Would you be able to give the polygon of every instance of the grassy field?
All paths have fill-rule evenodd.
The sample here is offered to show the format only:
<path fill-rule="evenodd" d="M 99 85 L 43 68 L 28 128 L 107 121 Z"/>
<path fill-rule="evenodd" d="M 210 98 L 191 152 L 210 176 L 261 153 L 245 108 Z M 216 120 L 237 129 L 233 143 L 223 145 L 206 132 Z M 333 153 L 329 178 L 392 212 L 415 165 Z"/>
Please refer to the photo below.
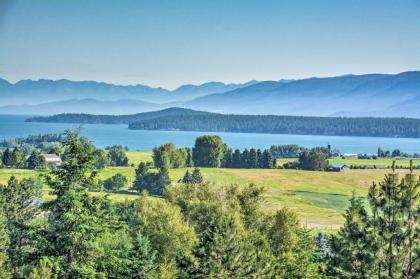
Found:
<path fill-rule="evenodd" d="M 348 205 L 348 200 L 354 190 L 358 196 L 366 196 L 369 187 L 373 181 L 380 182 L 389 170 L 352 170 L 341 172 L 318 172 L 278 169 L 218 169 L 202 168 L 202 173 L 205 180 L 213 184 L 214 186 L 236 184 L 240 186 L 253 183 L 264 187 L 266 200 L 264 207 L 269 211 L 273 211 L 284 206 L 292 208 L 297 211 L 302 221 L 312 228 L 327 230 L 333 230 L 338 228 L 343 220 L 342 214 Z M 99 179 L 105 179 L 117 173 L 127 176 L 130 186 L 134 180 L 135 170 L 131 166 L 121 168 L 106 168 L 99 173 Z M 40 175 L 42 173 L 26 170 L 20 170 L 0 169 L 0 183 L 6 183 L 11 174 L 21 178 Z M 137 164 L 141 161 L 151 161 L 151 154 L 146 152 L 129 152 L 130 162 Z M 127 199 L 133 199 L 137 196 L 126 189 L 120 193 L 113 193 L 109 195 L 112 200 L 121 201 Z M 172 181 L 176 183 L 185 173 L 186 169 L 171 169 L 170 174 Z M 50 198 L 48 188 L 43 190 L 46 199 Z M 403 175 L 408 170 L 397 170 Z M 91 193 L 95 195 L 103 195 L 103 193 Z M 417 169 L 416 173 L 420 174 Z"/>
<path fill-rule="evenodd" d="M 347 158 L 344 159 L 340 157 L 335 157 L 328 160 L 330 164 L 341 163 L 348 165 L 348 166 L 353 165 L 362 166 L 367 165 L 371 165 L 391 167 L 394 160 L 395 160 L 396 166 L 408 167 L 410 163 L 409 159 L 396 159 L 389 158 L 369 159 Z M 297 161 L 297 159 L 291 158 L 281 158 L 277 160 L 277 166 L 281 166 L 287 162 L 293 161 Z M 415 166 L 420 165 L 420 159 L 413 159 L 413 165 Z"/>
<path fill-rule="evenodd" d="M 379 158 L 374 160 L 372 159 L 367 159 L 349 158 L 343 159 L 339 157 L 335 157 L 337 158 L 329 159 L 330 164 L 337 163 L 343 163 L 349 165 L 366 165 L 387 166 L 392 166 L 394 159 L 390 158 Z M 395 160 L 396 167 L 397 166 L 408 167 L 410 163 L 410 159 L 397 159 L 399 160 Z M 420 165 L 420 159 L 416 159 L 412 161 L 414 166 Z"/>
<path fill-rule="evenodd" d="M 126 153 L 129 160 L 129 164 L 133 164 L 137 166 L 140 162 L 151 162 L 153 161 L 152 156 L 152 152 L 144 151 L 128 151 Z"/>

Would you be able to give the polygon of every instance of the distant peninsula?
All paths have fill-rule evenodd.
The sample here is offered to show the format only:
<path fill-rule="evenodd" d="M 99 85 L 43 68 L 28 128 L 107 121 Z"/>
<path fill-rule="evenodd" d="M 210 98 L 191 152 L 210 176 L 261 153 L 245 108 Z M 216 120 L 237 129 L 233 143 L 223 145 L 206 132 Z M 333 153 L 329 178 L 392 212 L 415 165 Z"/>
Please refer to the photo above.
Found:
<path fill-rule="evenodd" d="M 33 117 L 25 120 L 29 122 L 98 124 L 127 124 L 129 129 L 138 130 L 170 130 L 216 132 L 256 133 L 311 135 L 340 136 L 398 137 L 420 138 L 420 119 L 408 118 L 394 118 L 362 117 L 358 118 L 348 117 L 318 117 L 296 116 L 262 115 L 242 115 L 213 113 L 181 108 L 169 108 L 164 110 L 127 115 L 103 115 L 81 114 L 61 114 L 44 117 Z"/>

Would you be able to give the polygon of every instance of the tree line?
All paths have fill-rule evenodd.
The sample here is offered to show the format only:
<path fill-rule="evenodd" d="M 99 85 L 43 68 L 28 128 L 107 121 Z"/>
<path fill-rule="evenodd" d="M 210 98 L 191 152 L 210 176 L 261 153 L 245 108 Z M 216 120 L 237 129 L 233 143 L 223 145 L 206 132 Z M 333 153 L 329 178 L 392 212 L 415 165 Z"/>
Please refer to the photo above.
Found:
<path fill-rule="evenodd" d="M 39 151 L 33 151 L 27 158 L 21 150 L 15 147 L 12 151 L 8 147 L 2 153 L 0 150 L 0 168 L 5 167 L 19 168 L 38 169 L 44 169 L 48 166 L 45 158 L 43 154 Z"/>
<path fill-rule="evenodd" d="M 57 134 L 47 134 L 31 135 L 27 137 L 16 138 L 5 140 L 0 141 L 0 149 L 7 149 L 7 148 L 11 149 L 18 148 L 22 153 L 26 155 L 30 155 L 34 151 L 40 151 L 46 153 L 55 153 L 57 154 L 62 153 L 61 147 L 61 143 L 64 139 L 65 135 L 61 133 Z"/>
<path fill-rule="evenodd" d="M 167 117 L 161 117 L 134 122 L 130 122 L 129 129 L 153 130 L 172 130 L 193 131 L 226 132 L 263 133 L 286 134 L 311 135 L 350 136 L 393 137 L 407 137 L 416 138 L 420 137 L 420 119 L 400 118 L 359 118 L 337 117 L 314 117 L 292 116 L 258 115 L 234 115 L 210 114 L 208 115 L 186 115 Z"/>
<path fill-rule="evenodd" d="M 153 160 L 156 167 L 165 169 L 174 168 L 191 167 L 195 166 L 200 167 L 247 168 L 274 168 L 277 162 L 269 149 L 263 150 L 253 148 L 240 151 L 239 149 L 233 150 L 226 145 L 218 135 L 205 135 L 196 138 L 195 144 L 193 148 L 177 148 L 174 144 L 170 143 L 162 145 L 153 149 Z"/>
<path fill-rule="evenodd" d="M 216 135 L 206 135 L 197 137 L 193 148 L 178 148 L 172 143 L 162 145 L 153 149 L 153 157 L 154 165 L 160 169 L 165 169 L 197 166 L 195 167 L 226 168 L 264 168 L 268 169 L 277 167 L 276 158 L 283 158 L 287 156 L 297 157 L 299 161 L 286 163 L 283 167 L 293 169 L 316 170 L 326 170 L 328 166 L 328 159 L 337 154 L 337 151 L 331 150 L 331 146 L 323 147 L 318 147 L 310 149 L 304 148 L 297 145 L 283 145 L 273 146 L 269 149 L 262 150 L 253 148 L 241 150 L 237 149 L 233 150 Z"/>
<path fill-rule="evenodd" d="M 47 163 L 44 155 L 41 150 L 34 149 L 28 156 L 18 147 L 14 147 L 13 149 L 7 148 L 3 151 L 0 150 L 0 168 L 4 167 L 13 168 L 23 168 L 43 170 L 49 167 Z M 94 153 L 95 165 L 98 170 L 110 166 L 128 166 L 128 158 L 126 154 L 126 148 L 119 145 L 110 146 L 105 148 L 105 150 L 94 147 L 92 143 L 82 138 L 82 141 L 84 141 L 95 149 Z M 49 151 L 61 157 L 61 159 L 65 159 L 67 155 L 66 151 L 59 146 L 49 150 Z"/>

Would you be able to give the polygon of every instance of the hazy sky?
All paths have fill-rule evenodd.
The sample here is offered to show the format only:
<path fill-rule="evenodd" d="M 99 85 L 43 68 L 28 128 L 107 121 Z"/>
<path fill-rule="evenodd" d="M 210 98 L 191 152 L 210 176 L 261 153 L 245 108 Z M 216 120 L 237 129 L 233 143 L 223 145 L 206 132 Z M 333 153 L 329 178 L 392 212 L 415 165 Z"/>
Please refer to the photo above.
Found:
<path fill-rule="evenodd" d="M 9 80 L 49 78 L 54 79 L 94 80 L 125 84 L 139 83 L 172 88 L 183 83 L 200 83 L 212 80 L 231 82 L 240 82 L 252 79 L 265 80 L 378 72 L 394 73 L 403 71 L 420 69 L 420 0 L 325 0 L 255 1 L 241 0 L 150 1 L 132 0 L 97 1 L 89 0 L 34 0 L 18 1 L 0 0 L 0 76 Z"/>

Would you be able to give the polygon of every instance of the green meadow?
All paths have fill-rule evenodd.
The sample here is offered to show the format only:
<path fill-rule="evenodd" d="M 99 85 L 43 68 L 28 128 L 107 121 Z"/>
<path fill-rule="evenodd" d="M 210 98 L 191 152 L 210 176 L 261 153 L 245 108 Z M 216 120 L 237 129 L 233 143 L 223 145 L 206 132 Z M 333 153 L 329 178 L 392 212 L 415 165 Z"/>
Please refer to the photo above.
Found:
<path fill-rule="evenodd" d="M 342 214 L 349 204 L 348 200 L 354 190 L 357 196 L 366 196 L 369 186 L 374 182 L 380 182 L 389 170 L 385 169 L 371 170 L 351 170 L 340 172 L 322 172 L 280 169 L 239 169 L 201 168 L 203 178 L 215 187 L 234 184 L 240 186 L 247 185 L 252 183 L 264 187 L 266 200 L 264 207 L 268 212 L 283 207 L 293 208 L 299 215 L 301 219 L 308 227 L 325 230 L 333 230 L 338 228 L 343 220 Z M 135 179 L 135 167 L 110 167 L 103 170 L 98 174 L 98 178 L 103 180 L 119 173 L 125 175 L 129 181 L 127 188 L 117 193 L 108 194 L 112 200 L 119 201 L 134 199 L 138 196 L 128 189 Z M 5 184 L 12 174 L 20 179 L 28 177 L 42 176 L 42 172 L 26 170 L 0 169 L 0 183 Z M 152 161 L 151 152 L 128 152 L 129 162 L 136 165 L 141 161 Z M 184 175 L 186 169 L 171 169 L 170 176 L 174 184 Z M 49 188 L 43 189 L 45 199 L 51 199 Z M 408 170 L 397 170 L 402 175 L 406 174 Z M 92 192 L 93 195 L 105 195 L 100 192 Z M 417 169 L 416 173 L 420 174 Z M 384 160 L 384 164 L 388 162 Z"/>
<path fill-rule="evenodd" d="M 330 163 L 343 163 L 349 165 L 367 165 L 386 166 L 392 166 L 394 159 L 390 158 L 367 159 L 349 158 L 341 159 L 343 158 L 337 157 L 336 158 L 330 159 L 329 160 Z M 395 165 L 398 166 L 404 167 L 408 167 L 410 163 L 410 159 L 396 159 L 395 161 Z M 414 159 L 413 161 L 413 165 L 415 166 L 420 165 L 420 159 Z"/>

